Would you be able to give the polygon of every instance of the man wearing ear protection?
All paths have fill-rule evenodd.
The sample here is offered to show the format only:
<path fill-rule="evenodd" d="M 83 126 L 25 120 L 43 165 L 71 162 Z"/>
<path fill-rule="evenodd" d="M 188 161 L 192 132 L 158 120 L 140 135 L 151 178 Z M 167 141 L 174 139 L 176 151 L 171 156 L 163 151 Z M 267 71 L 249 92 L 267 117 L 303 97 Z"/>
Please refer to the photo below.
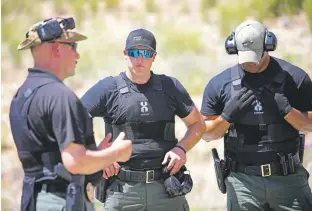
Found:
<path fill-rule="evenodd" d="M 145 29 L 136 29 L 128 35 L 124 52 L 125 57 L 128 62 L 128 69 L 117 76 L 104 78 L 88 90 L 82 98 L 82 100 L 92 117 L 103 117 L 105 122 L 105 133 L 112 133 L 113 141 L 119 132 L 124 131 L 127 138 L 133 140 L 133 150 L 129 162 L 115 163 L 104 169 L 104 178 L 106 179 L 102 188 L 97 188 L 98 198 L 104 205 L 104 210 L 155 211 L 190 210 L 183 193 L 172 197 L 166 191 L 162 170 L 168 159 L 171 159 L 168 168 L 171 175 L 177 174 L 186 162 L 186 154 L 200 139 L 204 128 L 204 124 L 198 111 L 188 93 L 177 79 L 164 75 L 155 74 L 151 69 L 152 64 L 156 58 L 156 40 L 153 34 Z M 174 121 L 176 115 L 182 119 L 187 126 L 187 130 L 183 138 L 178 142 L 175 136 L 175 125 Z"/>
<path fill-rule="evenodd" d="M 30 49 L 32 55 L 34 59 L 34 67 L 28 69 L 28 75 L 22 86 L 18 89 L 11 103 L 10 112 L 10 121 L 12 134 L 24 172 L 24 176 L 21 205 L 21 211 L 64 211 L 90 211 L 95 210 L 92 203 L 93 197 L 93 187 L 102 179 L 102 168 L 116 161 L 127 161 L 131 153 L 131 142 L 120 135 L 111 147 L 106 146 L 110 137 L 103 140 L 99 149 L 96 148 L 93 132 L 92 120 L 80 100 L 63 82 L 65 78 L 74 75 L 75 66 L 79 57 L 77 50 L 77 42 L 85 40 L 86 36 L 74 31 L 75 23 L 73 18 L 52 18 L 34 24 L 26 34 L 26 39 L 18 46 L 18 50 Z"/>
<path fill-rule="evenodd" d="M 302 165 L 304 135 L 302 133 L 312 131 L 312 85 L 310 77 L 301 69 L 283 60 L 270 56 L 268 52 L 276 49 L 277 40 L 274 34 L 266 29 L 264 25 L 256 21 L 246 21 L 237 26 L 236 30 L 228 37 L 225 43 L 226 51 L 230 54 L 238 54 L 238 64 L 227 69 L 211 79 L 204 90 L 201 112 L 206 124 L 206 131 L 202 138 L 209 141 L 224 137 L 224 161 L 220 161 L 214 149 L 214 155 L 217 179 L 219 187 L 222 193 L 227 192 L 227 210 L 243 211 L 280 210 L 312 210 L 312 196 L 308 181 L 308 172 Z"/>

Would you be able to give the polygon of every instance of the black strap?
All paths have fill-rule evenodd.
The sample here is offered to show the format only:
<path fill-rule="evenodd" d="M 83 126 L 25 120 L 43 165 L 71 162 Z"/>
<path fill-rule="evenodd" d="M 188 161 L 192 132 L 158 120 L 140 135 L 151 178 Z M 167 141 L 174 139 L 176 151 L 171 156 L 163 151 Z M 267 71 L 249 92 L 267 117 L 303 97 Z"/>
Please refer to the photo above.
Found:
<path fill-rule="evenodd" d="M 121 75 L 117 75 L 119 76 L 115 76 L 114 78 L 117 84 L 117 88 L 121 94 L 125 94 L 130 92 L 129 86 L 128 86 L 127 82 L 123 79 Z M 156 90 L 161 91 L 162 89 L 162 79 L 163 75 L 152 74 L 152 88 Z"/>
<path fill-rule="evenodd" d="M 135 171 L 121 168 L 117 176 L 120 180 L 125 181 L 143 183 L 150 183 L 156 180 L 160 180 L 162 177 L 162 173 L 161 169 L 157 169 L 153 170 L 154 169 L 142 171 Z"/>
<path fill-rule="evenodd" d="M 232 66 L 230 70 L 232 83 L 231 90 L 231 99 L 233 99 L 237 94 L 241 88 L 241 77 L 239 71 L 239 65 L 234 65 L 236 66 Z"/>
<path fill-rule="evenodd" d="M 49 183 L 51 184 L 47 183 L 36 183 L 35 186 L 35 190 L 39 192 L 42 191 L 50 192 L 53 193 L 57 192 L 62 193 L 66 193 L 67 191 L 68 183 Z"/>
<path fill-rule="evenodd" d="M 280 123 L 282 124 L 261 124 L 255 125 L 237 124 L 233 124 L 230 126 L 229 133 L 228 137 L 233 138 L 238 138 L 251 139 L 251 141 L 254 137 L 254 133 L 259 132 L 265 132 L 267 137 L 263 137 L 263 141 L 264 139 L 270 142 L 278 142 L 291 139 L 295 139 L 299 136 L 299 132 L 295 129 L 289 124 L 285 123 Z"/>
<path fill-rule="evenodd" d="M 49 176 L 54 177 L 54 168 L 60 161 L 61 163 L 61 156 L 59 151 L 45 152 L 36 152 L 22 151 L 18 150 L 19 159 L 24 160 L 23 165 L 24 172 L 26 176 L 33 177 L 37 179 L 45 176 Z"/>
<path fill-rule="evenodd" d="M 288 158 L 284 157 L 284 159 L 288 159 L 289 160 L 284 160 L 284 165 L 283 167 L 283 162 L 279 161 L 261 165 L 246 165 L 242 163 L 238 163 L 233 160 L 229 158 L 227 158 L 227 165 L 230 170 L 235 172 L 239 172 L 254 176 L 262 176 L 262 177 L 274 175 L 284 176 L 288 174 L 289 173 L 293 173 L 299 165 L 300 163 L 299 153 L 295 153 L 295 155 L 291 156 L 291 160 L 288 156 Z M 293 167 L 295 169 L 290 169 Z"/>
<path fill-rule="evenodd" d="M 172 122 L 164 120 L 165 121 L 145 122 L 128 122 L 123 124 L 117 125 L 111 125 L 112 129 L 112 133 L 117 136 L 120 132 L 125 132 L 128 139 L 130 139 L 134 141 L 140 139 L 166 140 L 167 141 L 176 141 L 175 138 L 175 131 L 174 122 Z M 109 123 L 105 123 L 106 127 L 108 127 Z"/>
<path fill-rule="evenodd" d="M 117 89 L 119 90 L 120 94 L 125 94 L 130 92 L 130 90 L 126 82 L 121 76 L 122 75 L 117 75 L 119 76 L 115 76 L 114 78 L 117 84 Z"/>

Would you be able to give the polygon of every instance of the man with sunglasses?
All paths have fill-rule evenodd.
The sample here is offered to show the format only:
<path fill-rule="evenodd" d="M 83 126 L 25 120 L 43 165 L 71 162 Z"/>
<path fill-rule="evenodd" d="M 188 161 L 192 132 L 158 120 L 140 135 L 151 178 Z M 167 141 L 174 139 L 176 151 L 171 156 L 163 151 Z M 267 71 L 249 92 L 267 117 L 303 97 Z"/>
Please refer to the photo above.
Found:
<path fill-rule="evenodd" d="M 112 133 L 113 141 L 119 132 L 124 131 L 128 139 L 133 140 L 133 151 L 130 160 L 126 162 L 115 163 L 104 169 L 104 178 L 108 179 L 109 186 L 102 194 L 107 196 L 104 202 L 104 210 L 163 211 L 179 210 L 184 211 L 190 209 L 184 195 L 169 197 L 164 184 L 162 169 L 169 159 L 168 169 L 171 175 L 175 175 L 186 162 L 186 154 L 200 139 L 204 126 L 198 110 L 187 92 L 178 80 L 170 76 L 156 74 L 151 71 L 151 67 L 156 58 L 156 39 L 152 33 L 144 29 L 138 29 L 131 32 L 128 36 L 124 52 L 125 58 L 129 61 L 127 70 L 114 77 L 110 76 L 101 80 L 86 92 L 82 100 L 92 117 L 103 117 L 105 122 L 105 133 Z M 176 115 L 181 118 L 188 128 L 184 136 L 178 143 L 175 135 L 175 128 L 174 119 Z"/>
<path fill-rule="evenodd" d="M 18 46 L 18 50 L 30 49 L 34 62 L 34 67 L 28 69 L 28 76 L 13 98 L 10 109 L 10 120 L 12 133 L 23 168 L 25 174 L 23 184 L 21 207 L 21 211 L 39 211 L 52 210 L 85 211 L 94 210 L 92 203 L 93 186 L 102 178 L 102 168 L 116 161 L 127 161 L 131 154 L 131 140 L 125 140 L 124 134 L 120 135 L 112 145 L 108 144 L 110 136 L 106 137 L 101 143 L 97 151 L 94 138 L 92 121 L 87 111 L 77 96 L 62 82 L 66 78 L 73 75 L 79 55 L 76 42 L 86 40 L 85 36 L 72 30 L 75 26 L 73 18 L 53 18 L 34 24 L 26 34 L 26 39 Z"/>

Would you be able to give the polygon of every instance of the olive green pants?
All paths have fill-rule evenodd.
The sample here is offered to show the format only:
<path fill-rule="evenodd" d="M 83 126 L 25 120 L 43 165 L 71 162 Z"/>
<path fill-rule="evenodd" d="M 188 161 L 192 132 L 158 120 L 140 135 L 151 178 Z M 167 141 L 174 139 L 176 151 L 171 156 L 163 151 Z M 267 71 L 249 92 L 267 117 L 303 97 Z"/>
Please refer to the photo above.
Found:
<path fill-rule="evenodd" d="M 66 196 L 65 193 L 53 193 L 42 191 L 38 193 L 36 200 L 36 210 L 39 211 L 65 211 L 66 209 L 66 199 L 65 201 Z"/>
<path fill-rule="evenodd" d="M 187 203 L 185 196 L 179 196 L 174 198 L 170 198 L 165 190 L 164 184 L 163 180 L 154 181 L 153 183 L 137 183 L 127 182 L 121 181 L 117 179 L 108 187 L 107 192 L 107 197 L 104 206 L 104 211 L 189 211 L 188 201 Z"/>
<path fill-rule="evenodd" d="M 38 194 L 36 198 L 36 210 L 39 211 L 66 211 L 66 193 L 56 192 L 50 193 L 52 192 L 46 192 L 43 188 Z M 92 203 L 91 203 L 85 199 L 85 207 L 84 211 L 94 211 L 94 207 Z"/>
<path fill-rule="evenodd" d="M 271 176 L 267 177 L 255 176 L 250 176 L 243 173 L 231 172 L 226 179 L 227 193 L 227 210 L 230 211 L 282 211 L 312 211 L 312 196 L 308 181 L 309 174 L 305 168 L 301 166 L 295 173 L 284 176 Z"/>

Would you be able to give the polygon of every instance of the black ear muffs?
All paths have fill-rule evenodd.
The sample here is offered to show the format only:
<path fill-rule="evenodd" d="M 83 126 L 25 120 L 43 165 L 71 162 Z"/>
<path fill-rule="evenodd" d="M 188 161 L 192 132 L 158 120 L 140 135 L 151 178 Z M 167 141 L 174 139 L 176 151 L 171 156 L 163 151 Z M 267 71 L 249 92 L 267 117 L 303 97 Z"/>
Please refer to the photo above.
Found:
<path fill-rule="evenodd" d="M 235 40 L 235 34 L 236 33 L 232 32 L 231 35 L 226 38 L 225 44 L 225 48 L 226 52 L 230 55 L 237 54 L 238 52 Z"/>
<path fill-rule="evenodd" d="M 266 29 L 265 37 L 263 42 L 264 46 L 264 51 L 273 51 L 276 49 L 277 45 L 277 39 L 274 33 L 267 30 Z M 238 54 L 237 45 L 236 46 L 235 36 L 235 32 L 233 32 L 226 38 L 225 43 L 225 49 L 226 51 L 229 55 Z"/>
<path fill-rule="evenodd" d="M 265 50 L 266 51 L 274 51 L 276 49 L 277 45 L 277 39 L 274 33 L 269 31 L 266 31 L 266 34 L 264 42 Z"/>
<path fill-rule="evenodd" d="M 166 167 L 164 171 L 163 169 L 164 176 L 165 174 L 164 181 L 165 189 L 170 197 L 174 197 L 184 195 L 188 193 L 192 190 L 193 184 L 193 182 L 190 174 L 186 172 L 189 172 L 186 168 L 185 166 L 182 166 L 179 172 L 172 176 L 171 177 L 168 173 L 168 171 Z"/>

